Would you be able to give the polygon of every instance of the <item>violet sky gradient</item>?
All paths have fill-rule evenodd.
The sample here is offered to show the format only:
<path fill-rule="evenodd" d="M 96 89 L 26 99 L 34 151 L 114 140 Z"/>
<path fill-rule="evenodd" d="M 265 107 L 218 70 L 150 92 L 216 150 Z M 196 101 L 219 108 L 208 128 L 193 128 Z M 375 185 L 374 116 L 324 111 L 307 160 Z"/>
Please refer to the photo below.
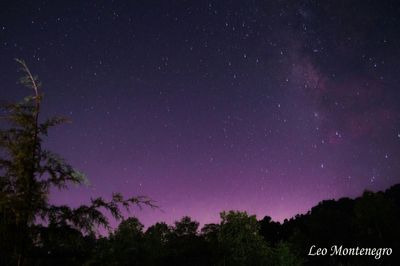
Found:
<path fill-rule="evenodd" d="M 279 221 L 306 211 L 323 199 L 358 196 L 365 190 L 382 190 L 400 181 L 400 52 L 400 2 L 393 1 L 124 1 L 0 1 L 0 100 L 17 101 L 29 92 L 15 83 L 19 77 L 13 59 L 22 57 L 42 80 L 45 94 L 43 116 L 66 115 L 74 122 L 53 130 L 46 144 L 87 175 L 92 184 L 87 188 L 71 188 L 68 192 L 56 193 L 53 201 L 77 205 L 97 196 L 108 197 L 115 190 L 127 195 L 147 195 L 156 200 L 163 210 L 133 211 L 146 226 L 160 221 L 171 223 L 186 214 L 203 223 L 217 222 L 221 210 L 245 210 L 262 218 L 266 214 Z"/>

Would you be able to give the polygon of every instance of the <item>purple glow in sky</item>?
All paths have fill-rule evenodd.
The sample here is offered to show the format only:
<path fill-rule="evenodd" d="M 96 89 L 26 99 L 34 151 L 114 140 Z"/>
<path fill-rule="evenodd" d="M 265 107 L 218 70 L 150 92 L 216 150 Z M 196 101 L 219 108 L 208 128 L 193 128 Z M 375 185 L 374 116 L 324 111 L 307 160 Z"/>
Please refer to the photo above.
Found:
<path fill-rule="evenodd" d="M 38 74 L 44 85 L 43 116 L 66 115 L 74 122 L 52 130 L 46 145 L 87 175 L 92 184 L 86 188 L 72 188 L 66 193 L 55 193 L 54 201 L 76 205 L 96 196 L 107 197 L 118 190 L 126 195 L 149 195 L 163 210 L 136 210 L 132 212 L 147 226 L 160 220 L 171 223 L 186 214 L 204 224 L 218 221 L 220 211 L 234 209 L 282 220 L 307 210 L 323 199 L 359 196 L 364 189 L 381 190 L 400 181 L 400 95 L 399 86 L 400 9 L 398 3 L 372 1 L 367 5 L 362 1 L 281 1 L 255 1 L 227 1 L 80 1 L 76 2 L 30 1 L 5 1 L 0 9 L 0 60 L 1 100 L 14 101 L 21 99 L 28 91 L 15 84 L 18 76 L 12 60 L 16 57 L 25 59 L 33 72 Z"/>

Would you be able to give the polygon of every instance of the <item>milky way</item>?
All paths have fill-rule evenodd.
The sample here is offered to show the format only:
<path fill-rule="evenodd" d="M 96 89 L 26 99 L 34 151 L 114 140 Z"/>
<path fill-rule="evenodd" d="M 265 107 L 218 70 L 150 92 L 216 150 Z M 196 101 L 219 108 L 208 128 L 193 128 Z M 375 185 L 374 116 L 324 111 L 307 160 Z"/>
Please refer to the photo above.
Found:
<path fill-rule="evenodd" d="M 365 190 L 382 190 L 400 181 L 400 94 L 399 90 L 400 4 L 396 1 L 144 1 L 24 1 L 2 1 L 0 11 L 0 59 L 1 101 L 17 101 L 29 92 L 15 83 L 18 78 L 13 58 L 23 58 L 41 79 L 45 96 L 42 116 L 67 115 L 73 122 L 52 131 L 45 145 L 63 156 L 74 166 L 87 174 L 92 184 L 85 188 L 72 187 L 67 193 L 54 193 L 53 201 L 76 205 L 96 196 L 108 197 L 113 191 L 120 191 L 126 195 L 147 195 L 155 199 L 162 210 L 133 210 L 146 226 L 162 219 L 169 223 L 187 214 L 202 223 L 218 221 L 219 211 L 233 209 L 246 210 L 261 218 L 267 214 L 277 221 L 304 212 L 323 199 L 358 196 Z"/>

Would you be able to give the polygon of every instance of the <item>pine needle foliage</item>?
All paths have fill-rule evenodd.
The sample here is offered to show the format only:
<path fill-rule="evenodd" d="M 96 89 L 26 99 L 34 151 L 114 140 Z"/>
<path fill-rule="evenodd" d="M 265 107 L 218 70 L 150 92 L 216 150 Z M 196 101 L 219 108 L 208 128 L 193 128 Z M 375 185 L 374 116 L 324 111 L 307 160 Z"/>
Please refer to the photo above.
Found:
<path fill-rule="evenodd" d="M 2 106 L 2 112 L 0 132 L 0 235 L 1 241 L 0 256 L 5 264 L 28 265 L 30 250 L 36 245 L 40 245 L 40 235 L 38 227 L 42 228 L 44 224 L 68 226 L 84 233 L 94 233 L 99 226 L 109 228 L 109 222 L 107 212 L 115 219 L 123 219 L 122 208 L 128 210 L 134 205 L 141 207 L 146 206 L 153 208 L 157 207 L 151 199 L 145 196 L 125 198 L 119 193 L 114 193 L 109 201 L 101 197 L 91 199 L 89 204 L 73 208 L 66 205 L 54 205 L 49 200 L 49 195 L 53 187 L 62 190 L 68 189 L 71 184 L 83 185 L 88 182 L 85 176 L 70 165 L 60 156 L 44 148 L 43 141 L 52 127 L 68 122 L 66 117 L 55 117 L 41 121 L 40 110 L 43 98 L 41 91 L 42 85 L 37 76 L 33 75 L 23 60 L 16 59 L 22 73 L 21 84 L 32 91 L 33 95 L 27 97 L 18 103 L 13 103 Z"/>

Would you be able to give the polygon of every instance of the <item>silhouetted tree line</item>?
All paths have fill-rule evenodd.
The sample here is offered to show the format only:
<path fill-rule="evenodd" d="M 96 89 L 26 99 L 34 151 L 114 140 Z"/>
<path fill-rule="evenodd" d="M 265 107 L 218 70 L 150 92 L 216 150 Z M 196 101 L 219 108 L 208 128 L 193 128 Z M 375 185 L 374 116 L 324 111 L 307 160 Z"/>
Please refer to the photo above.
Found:
<path fill-rule="evenodd" d="M 1 116 L 8 125 L 0 127 L 0 265 L 149 265 L 194 265 L 242 266 L 246 265 L 399 265 L 400 228 L 399 224 L 400 210 L 400 185 L 396 185 L 383 192 L 365 192 L 361 197 L 354 199 L 324 200 L 305 214 L 296 216 L 282 223 L 272 221 L 268 215 L 259 221 L 252 215 L 237 211 L 222 212 L 219 224 L 206 224 L 200 230 L 199 223 L 185 216 L 172 226 L 159 222 L 146 229 L 136 217 L 122 219 L 120 207 L 128 208 L 133 204 L 155 207 L 151 200 L 145 197 L 134 197 L 126 199 L 116 192 L 110 201 L 100 198 L 92 199 L 89 205 L 84 205 L 74 208 L 62 205 L 53 205 L 48 199 L 51 188 L 66 189 L 69 183 L 83 184 L 85 177 L 61 158 L 42 147 L 42 140 L 47 134 L 49 128 L 65 121 L 65 118 L 54 118 L 43 121 L 39 119 L 42 96 L 39 91 L 40 83 L 30 72 L 23 61 L 18 61 L 24 74 L 21 82 L 35 92 L 34 96 L 28 97 L 20 103 L 5 105 Z M 390 256 L 384 256 L 377 260 L 372 256 L 307 256 L 312 245 L 329 248 L 333 245 L 342 245 L 346 247 L 379 248 L 392 248 L 393 252 Z M 109 223 L 103 210 L 109 211 L 114 218 L 123 220 L 107 237 L 97 237 L 95 233 L 99 225 L 108 228 Z"/>
<path fill-rule="evenodd" d="M 383 192 L 365 192 L 361 197 L 354 199 L 345 198 L 323 201 L 311 209 L 307 214 L 299 215 L 282 223 L 272 221 L 268 215 L 258 222 L 255 216 L 249 215 L 245 212 L 233 211 L 221 213 L 221 221 L 217 224 L 206 224 L 200 230 L 199 223 L 188 217 L 184 217 L 172 226 L 162 222 L 153 225 L 144 230 L 144 227 L 137 218 L 133 217 L 123 220 L 115 230 L 107 237 L 97 237 L 93 234 L 86 234 L 66 224 L 49 224 L 38 229 L 40 237 L 32 244 L 30 262 L 34 265 L 153 265 L 304 265 L 398 265 L 398 251 L 400 247 L 400 228 L 398 223 L 400 215 L 400 185 L 396 185 Z M 389 247 L 393 249 L 391 256 L 382 256 L 378 261 L 372 256 L 307 256 L 312 245 L 329 248 L 333 245 L 342 245 L 346 247 Z M 8 249 L 11 238 L 1 244 L 1 254 L 11 254 Z M 2 229 L 2 236 L 10 234 Z"/>
<path fill-rule="evenodd" d="M 96 238 L 93 234 L 85 234 L 66 225 L 50 225 L 43 228 L 40 239 L 33 249 L 32 261 L 37 265 L 142 265 L 150 266 L 163 265 L 298 265 L 398 265 L 399 260 L 398 253 L 400 246 L 400 229 L 398 221 L 400 216 L 400 185 L 396 185 L 381 193 L 366 192 L 360 197 L 356 199 L 343 198 L 338 200 L 329 200 L 321 202 L 306 214 L 297 216 L 282 223 L 272 221 L 268 215 L 259 221 L 245 212 L 233 211 L 221 213 L 221 222 L 217 224 L 206 224 L 200 230 L 199 223 L 188 217 L 184 217 L 171 226 L 162 222 L 154 224 L 145 230 L 143 226 L 137 218 L 133 217 L 123 220 L 109 236 Z M 307 256 L 312 245 L 329 248 L 333 245 L 342 245 L 346 247 L 392 247 L 393 253 L 389 256 L 382 256 L 378 261 L 372 256 Z"/>

